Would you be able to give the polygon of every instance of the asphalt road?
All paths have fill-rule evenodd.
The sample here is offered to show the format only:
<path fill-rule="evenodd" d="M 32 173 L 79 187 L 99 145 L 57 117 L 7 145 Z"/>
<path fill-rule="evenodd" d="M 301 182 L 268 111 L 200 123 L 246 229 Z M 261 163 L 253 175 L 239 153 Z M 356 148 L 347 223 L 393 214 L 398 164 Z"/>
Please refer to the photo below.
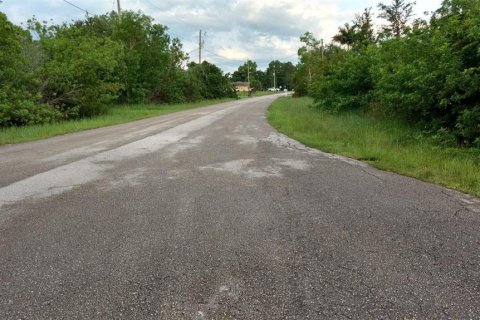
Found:
<path fill-rule="evenodd" d="M 0 147 L 0 319 L 480 319 L 480 207 L 478 200 L 447 189 L 371 168 L 358 162 L 312 150 L 278 133 L 266 123 L 266 108 L 276 97 L 267 96 L 182 112 L 127 124 L 67 135 L 36 142 Z"/>

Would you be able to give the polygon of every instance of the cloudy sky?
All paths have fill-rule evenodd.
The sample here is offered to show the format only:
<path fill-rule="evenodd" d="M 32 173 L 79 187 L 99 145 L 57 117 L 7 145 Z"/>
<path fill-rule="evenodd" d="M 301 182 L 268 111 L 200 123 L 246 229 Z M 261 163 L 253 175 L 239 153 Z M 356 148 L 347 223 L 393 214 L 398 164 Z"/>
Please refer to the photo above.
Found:
<path fill-rule="evenodd" d="M 312 31 L 318 39 L 323 38 L 328 43 L 339 26 L 353 19 L 355 14 L 367 7 L 376 8 L 377 3 L 382 0 L 121 0 L 122 9 L 141 11 L 155 18 L 155 22 L 169 26 L 170 35 L 180 38 L 192 60 L 198 60 L 198 33 L 201 28 L 206 32 L 204 55 L 205 59 L 218 65 L 227 73 L 234 70 L 247 59 L 255 60 L 262 69 L 273 59 L 296 62 L 296 53 L 300 44 L 298 38 L 306 31 Z M 4 0 L 0 5 L 0 11 L 4 12 L 13 23 L 20 24 L 35 15 L 39 20 L 62 22 L 83 18 L 86 13 L 62 0 Z M 67 0 L 71 3 L 93 14 L 101 14 L 116 9 L 116 0 Z M 433 11 L 440 6 L 442 0 L 416 0 L 415 12 L 417 16 L 422 17 L 424 11 Z"/>

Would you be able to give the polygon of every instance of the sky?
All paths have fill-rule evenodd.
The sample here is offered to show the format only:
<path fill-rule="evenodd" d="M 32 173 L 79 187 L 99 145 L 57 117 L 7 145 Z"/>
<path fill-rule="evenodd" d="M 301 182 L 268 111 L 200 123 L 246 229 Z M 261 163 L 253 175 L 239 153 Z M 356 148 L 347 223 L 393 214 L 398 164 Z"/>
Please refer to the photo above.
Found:
<path fill-rule="evenodd" d="M 381 0 L 121 0 L 122 9 L 140 11 L 153 17 L 156 23 L 168 26 L 170 35 L 179 38 L 192 61 L 198 61 L 198 32 L 203 29 L 205 43 L 202 57 L 208 61 L 216 64 L 226 72 L 232 72 L 248 59 L 256 61 L 260 69 L 265 69 L 270 61 L 275 60 L 297 62 L 296 52 L 300 46 L 299 37 L 307 31 L 311 31 L 317 39 L 324 39 L 328 43 L 341 25 L 354 19 L 355 15 L 368 7 L 373 7 L 376 16 L 376 6 Z M 13 23 L 20 24 L 25 22 L 34 15 L 39 21 L 67 22 L 85 17 L 85 13 L 72 5 L 73 4 L 93 14 L 102 14 L 116 9 L 116 0 L 68 0 L 69 4 L 64 0 L 2 0 L 0 11 L 4 12 Z M 417 0 L 414 12 L 417 17 L 425 17 L 423 13 L 433 11 L 440 7 L 441 0 Z M 376 24 L 381 26 L 382 20 L 376 19 Z M 388 4 L 390 0 L 382 0 Z"/>

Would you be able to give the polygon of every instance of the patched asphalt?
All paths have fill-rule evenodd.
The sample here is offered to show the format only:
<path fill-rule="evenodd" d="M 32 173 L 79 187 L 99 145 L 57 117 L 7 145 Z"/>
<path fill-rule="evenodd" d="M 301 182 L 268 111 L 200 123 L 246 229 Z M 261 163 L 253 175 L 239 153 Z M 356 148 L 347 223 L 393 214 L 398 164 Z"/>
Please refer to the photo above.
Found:
<path fill-rule="evenodd" d="M 363 163 L 311 149 L 276 132 L 266 121 L 266 108 L 277 96 L 266 96 L 186 111 L 131 123 L 61 136 L 41 141 L 0 147 L 0 319 L 480 319 L 480 205 L 478 199 L 434 185 L 371 168 Z"/>

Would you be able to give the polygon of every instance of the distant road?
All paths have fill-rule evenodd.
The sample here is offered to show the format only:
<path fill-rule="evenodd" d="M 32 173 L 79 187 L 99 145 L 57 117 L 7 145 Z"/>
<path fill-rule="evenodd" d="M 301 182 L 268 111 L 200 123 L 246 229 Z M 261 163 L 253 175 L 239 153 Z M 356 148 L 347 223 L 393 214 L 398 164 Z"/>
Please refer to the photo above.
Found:
<path fill-rule="evenodd" d="M 61 136 L 41 141 L 0 147 L 0 319 L 476 319 L 480 318 L 480 207 L 476 199 L 436 186 L 371 168 L 358 162 L 312 150 L 278 133 L 266 123 L 266 108 L 278 96 L 274 95 L 231 102 L 110 127 Z"/>

